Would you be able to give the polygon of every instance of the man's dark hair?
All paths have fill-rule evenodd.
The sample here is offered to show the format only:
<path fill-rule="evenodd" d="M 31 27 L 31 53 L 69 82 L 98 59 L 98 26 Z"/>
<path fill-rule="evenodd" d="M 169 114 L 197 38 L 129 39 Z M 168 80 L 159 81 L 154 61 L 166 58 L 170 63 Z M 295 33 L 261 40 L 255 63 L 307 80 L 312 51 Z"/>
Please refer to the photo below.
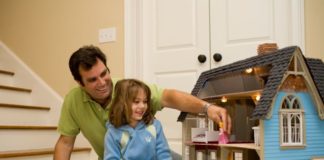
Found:
<path fill-rule="evenodd" d="M 84 84 L 80 75 L 79 71 L 79 67 L 82 67 L 82 69 L 86 70 L 86 71 L 91 69 L 97 62 L 97 59 L 100 59 L 104 64 L 106 67 L 106 57 L 104 53 L 97 47 L 92 45 L 88 45 L 90 46 L 84 46 L 80 48 L 72 54 L 69 60 L 69 67 L 72 74 L 75 80 L 80 82 L 83 86 Z"/>

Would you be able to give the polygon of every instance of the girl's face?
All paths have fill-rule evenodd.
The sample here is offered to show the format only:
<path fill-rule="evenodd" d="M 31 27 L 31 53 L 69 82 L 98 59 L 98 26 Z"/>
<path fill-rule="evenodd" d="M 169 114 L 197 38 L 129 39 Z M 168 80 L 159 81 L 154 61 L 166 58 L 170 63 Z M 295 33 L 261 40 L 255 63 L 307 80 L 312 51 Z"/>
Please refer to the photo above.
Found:
<path fill-rule="evenodd" d="M 135 127 L 137 125 L 138 121 L 142 120 L 143 116 L 146 111 L 148 106 L 147 105 L 147 98 L 146 94 L 143 89 L 140 89 L 138 93 L 138 94 L 134 100 L 132 104 L 132 114 L 130 120 L 131 121 L 130 125 L 133 127 Z"/>

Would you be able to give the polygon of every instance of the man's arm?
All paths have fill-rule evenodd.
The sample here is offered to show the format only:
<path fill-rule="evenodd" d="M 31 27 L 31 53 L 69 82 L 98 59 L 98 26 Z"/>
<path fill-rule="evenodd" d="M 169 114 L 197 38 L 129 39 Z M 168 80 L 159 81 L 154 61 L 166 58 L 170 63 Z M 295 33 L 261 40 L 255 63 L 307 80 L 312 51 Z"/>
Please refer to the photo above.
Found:
<path fill-rule="evenodd" d="M 198 98 L 187 93 L 176 90 L 170 89 L 164 89 L 161 100 L 162 101 L 162 105 L 165 107 L 176 109 L 182 111 L 192 113 L 200 113 L 204 111 L 204 107 L 207 102 L 204 101 Z M 229 115 L 227 114 L 227 110 L 219 106 L 213 105 L 211 105 L 211 106 L 207 108 L 207 114 L 210 119 L 216 122 L 223 122 L 224 126 L 224 130 L 229 133 L 231 132 L 231 119 Z"/>
<path fill-rule="evenodd" d="M 61 135 L 58 140 L 55 147 L 54 158 L 54 160 L 69 160 L 74 146 L 74 141 L 75 143 L 76 136 L 67 136 Z"/>

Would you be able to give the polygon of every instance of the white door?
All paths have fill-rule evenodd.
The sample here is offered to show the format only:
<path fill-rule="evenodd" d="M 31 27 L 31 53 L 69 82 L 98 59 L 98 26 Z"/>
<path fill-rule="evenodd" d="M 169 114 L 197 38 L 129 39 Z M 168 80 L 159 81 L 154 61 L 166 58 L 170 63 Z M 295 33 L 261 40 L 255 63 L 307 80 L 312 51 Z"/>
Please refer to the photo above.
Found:
<path fill-rule="evenodd" d="M 143 29 L 144 57 L 144 66 L 143 70 L 144 80 L 149 82 L 156 83 L 163 87 L 174 88 L 191 93 L 190 92 L 198 77 L 202 71 L 210 69 L 209 56 L 210 49 L 209 38 L 209 0 L 151 0 L 145 1 L 143 10 L 145 11 L 143 21 L 145 29 Z M 162 112 L 158 112 L 157 117 L 162 122 L 167 139 L 170 146 L 176 152 L 181 154 L 182 150 L 182 126 L 180 122 L 177 122 L 177 118 L 180 112 L 178 111 L 165 108 Z M 197 59 L 198 55 L 203 55 L 207 57 L 205 63 L 200 63 Z"/>
<path fill-rule="evenodd" d="M 129 64 L 126 65 L 126 76 L 138 77 L 147 82 L 156 83 L 163 87 L 170 88 L 175 88 L 190 93 L 199 75 L 203 71 L 251 56 L 256 55 L 257 45 L 266 42 L 277 42 L 280 47 L 291 45 L 300 45 L 302 32 L 298 30 L 302 28 L 298 18 L 301 17 L 300 4 L 293 0 L 243 0 L 239 1 L 235 0 L 139 0 L 137 3 L 126 1 L 126 7 L 128 3 L 134 3 L 125 8 L 137 8 L 125 11 L 132 15 L 128 22 L 133 27 L 128 29 L 126 23 L 126 31 L 129 31 L 134 36 L 130 40 L 136 48 L 126 43 L 126 57 L 129 52 L 137 54 L 128 54 L 136 59 L 130 67 L 129 72 L 135 72 L 137 75 L 131 74 L 127 75 L 127 67 Z M 162 122 L 169 144 L 172 149 L 180 154 L 182 153 L 182 128 L 180 123 L 176 121 L 180 112 L 165 108 L 162 112 L 158 112 L 157 117 Z M 215 62 L 212 57 L 215 53 L 220 53 L 223 59 L 219 62 Z M 198 61 L 198 55 L 204 55 L 206 60 L 203 64 Z M 130 57 L 126 63 L 131 62 Z M 297 20 L 292 16 L 298 16 Z M 134 68 L 140 68 L 135 71 Z"/>
<path fill-rule="evenodd" d="M 210 20 L 211 28 L 210 32 L 211 46 L 211 57 L 216 53 L 220 53 L 223 59 L 219 62 L 211 61 L 211 66 L 213 68 L 255 55 L 257 55 L 257 45 L 267 42 L 276 42 L 280 48 L 286 47 L 292 45 L 297 45 L 304 49 L 303 36 L 303 22 L 302 18 L 303 8 L 303 1 L 299 0 L 239 0 L 210 0 Z"/>

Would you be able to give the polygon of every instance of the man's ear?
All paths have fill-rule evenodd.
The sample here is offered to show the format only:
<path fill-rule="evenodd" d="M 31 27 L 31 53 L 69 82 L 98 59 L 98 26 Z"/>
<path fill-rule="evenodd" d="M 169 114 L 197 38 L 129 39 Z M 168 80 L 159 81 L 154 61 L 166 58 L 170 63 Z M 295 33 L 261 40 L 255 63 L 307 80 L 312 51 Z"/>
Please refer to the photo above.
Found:
<path fill-rule="evenodd" d="M 80 85 L 78 86 L 83 87 L 84 86 L 82 82 L 77 80 L 74 80 Z"/>

